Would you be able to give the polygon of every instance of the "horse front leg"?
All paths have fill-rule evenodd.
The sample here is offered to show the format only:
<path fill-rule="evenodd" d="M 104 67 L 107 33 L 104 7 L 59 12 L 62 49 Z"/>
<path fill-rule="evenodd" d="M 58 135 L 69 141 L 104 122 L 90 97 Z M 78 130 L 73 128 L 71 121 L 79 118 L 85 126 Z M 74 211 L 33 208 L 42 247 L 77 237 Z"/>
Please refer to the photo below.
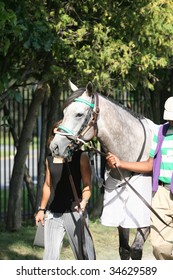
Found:
<path fill-rule="evenodd" d="M 118 227 L 119 239 L 119 251 L 120 259 L 123 260 L 129 260 L 130 258 L 130 254 L 129 237 L 129 229 L 127 228 L 123 228 L 120 226 Z"/>
<path fill-rule="evenodd" d="M 146 240 L 149 235 L 150 231 L 150 227 L 145 227 L 143 228 L 138 228 L 137 230 L 133 244 L 131 245 L 130 256 L 131 254 L 131 259 L 134 260 L 141 260 L 142 258 L 143 250 L 143 246 Z"/>

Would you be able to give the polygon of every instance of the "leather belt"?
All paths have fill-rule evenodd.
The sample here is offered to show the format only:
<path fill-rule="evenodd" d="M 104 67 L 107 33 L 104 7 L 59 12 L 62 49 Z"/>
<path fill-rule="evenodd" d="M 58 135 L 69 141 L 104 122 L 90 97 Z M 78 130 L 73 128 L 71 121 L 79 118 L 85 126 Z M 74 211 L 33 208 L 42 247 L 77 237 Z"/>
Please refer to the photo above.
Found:
<path fill-rule="evenodd" d="M 159 180 L 159 185 L 162 186 L 168 190 L 170 190 L 171 186 L 171 184 L 168 184 L 163 182 Z"/>

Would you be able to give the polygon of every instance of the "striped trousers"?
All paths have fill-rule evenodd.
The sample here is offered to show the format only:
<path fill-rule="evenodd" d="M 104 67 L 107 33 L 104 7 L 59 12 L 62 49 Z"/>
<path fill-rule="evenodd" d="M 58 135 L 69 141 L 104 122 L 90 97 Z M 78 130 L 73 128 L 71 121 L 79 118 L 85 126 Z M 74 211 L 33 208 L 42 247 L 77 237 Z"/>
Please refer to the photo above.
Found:
<path fill-rule="evenodd" d="M 43 260 L 55 260 L 60 259 L 60 255 L 64 237 L 66 232 L 71 247 L 74 254 L 75 259 L 80 260 L 85 259 L 82 248 L 81 243 L 82 245 L 81 225 L 80 216 L 78 212 L 53 213 L 47 211 L 45 215 L 44 232 L 44 249 Z M 84 234 L 85 238 L 85 242 L 88 258 L 92 260 L 96 259 L 95 254 L 94 246 L 92 238 L 88 232 L 85 227 Z M 85 212 L 85 218 L 87 222 L 88 216 Z"/>

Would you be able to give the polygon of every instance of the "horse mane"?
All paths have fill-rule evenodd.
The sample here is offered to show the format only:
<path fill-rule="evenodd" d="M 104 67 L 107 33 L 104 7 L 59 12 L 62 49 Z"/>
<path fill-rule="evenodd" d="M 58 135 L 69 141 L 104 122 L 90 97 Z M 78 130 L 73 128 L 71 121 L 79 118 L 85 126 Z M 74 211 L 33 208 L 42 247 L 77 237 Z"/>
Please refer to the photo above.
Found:
<path fill-rule="evenodd" d="M 131 110 L 131 109 L 127 107 L 123 104 L 117 101 L 110 97 L 102 95 L 103 98 L 120 107 L 129 113 L 133 116 L 138 119 L 144 119 L 144 116 Z M 83 92 L 87 89 L 83 88 L 81 88 L 77 90 L 72 93 L 65 101 L 63 105 L 63 109 L 64 109 L 73 102 L 75 98 L 77 98 L 83 94 Z"/>
<path fill-rule="evenodd" d="M 106 96 L 104 96 L 102 95 L 103 98 L 110 101 L 110 102 L 115 104 L 116 105 L 120 107 L 129 113 L 133 116 L 138 119 L 144 119 L 145 117 L 139 113 L 135 112 L 134 111 L 127 107 L 123 104 L 117 101 L 110 97 Z"/>

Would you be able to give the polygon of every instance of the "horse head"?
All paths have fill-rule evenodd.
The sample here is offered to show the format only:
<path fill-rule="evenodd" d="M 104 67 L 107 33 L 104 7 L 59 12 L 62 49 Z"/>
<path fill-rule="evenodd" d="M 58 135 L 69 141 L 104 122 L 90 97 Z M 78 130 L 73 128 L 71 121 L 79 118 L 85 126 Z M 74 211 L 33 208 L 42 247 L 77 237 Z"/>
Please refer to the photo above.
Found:
<path fill-rule="evenodd" d="M 54 138 L 50 144 L 50 148 L 53 156 L 61 156 L 65 157 L 69 156 L 69 153 L 75 149 L 78 149 L 80 145 L 91 140 L 95 136 L 96 132 L 98 109 L 96 93 L 94 91 L 92 83 L 90 81 L 87 85 L 85 89 L 78 89 L 70 80 L 69 82 L 70 86 L 73 92 L 64 104 L 63 117 L 62 123 L 59 125 L 58 130 Z"/>

